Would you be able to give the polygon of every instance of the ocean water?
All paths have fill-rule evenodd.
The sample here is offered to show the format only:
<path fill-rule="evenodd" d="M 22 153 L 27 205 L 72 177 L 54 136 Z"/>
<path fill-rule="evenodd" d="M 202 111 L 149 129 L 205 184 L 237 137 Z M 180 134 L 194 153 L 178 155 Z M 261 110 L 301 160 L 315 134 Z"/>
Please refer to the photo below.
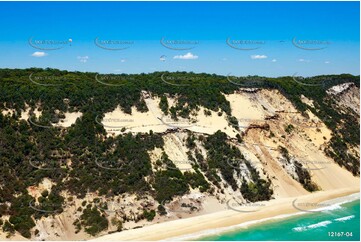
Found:
<path fill-rule="evenodd" d="M 351 202 L 335 205 L 329 209 L 313 213 L 307 213 L 293 216 L 281 219 L 276 219 L 251 225 L 246 228 L 238 228 L 231 232 L 223 232 L 219 234 L 200 238 L 201 241 L 209 240 L 222 241 L 256 241 L 271 240 L 284 241 L 288 240 L 305 241 L 360 241 L 360 199 Z M 344 232 L 342 234 L 337 232 Z"/>

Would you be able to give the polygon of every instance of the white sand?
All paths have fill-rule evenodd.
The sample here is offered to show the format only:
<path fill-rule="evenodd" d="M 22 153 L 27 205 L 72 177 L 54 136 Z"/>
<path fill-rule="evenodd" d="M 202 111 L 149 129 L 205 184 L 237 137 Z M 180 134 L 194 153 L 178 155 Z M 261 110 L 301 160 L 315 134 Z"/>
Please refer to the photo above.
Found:
<path fill-rule="evenodd" d="M 56 124 L 53 126 L 58 126 L 68 128 L 66 127 L 70 127 L 73 124 L 75 124 L 76 120 L 82 116 L 82 113 L 80 112 L 66 112 L 64 113 L 65 117 L 64 119 L 60 119 L 60 121 Z"/>
<path fill-rule="evenodd" d="M 352 82 L 346 83 L 345 83 L 337 85 L 336 85 L 332 87 L 325 91 L 329 94 L 332 95 L 336 95 L 344 91 L 350 87 L 350 86 L 354 84 Z"/>
<path fill-rule="evenodd" d="M 296 198 L 303 202 L 312 202 L 317 203 L 330 200 L 339 197 L 359 192 L 359 187 L 350 187 L 348 188 L 324 192 L 318 192 L 299 197 L 293 197 L 269 201 L 259 211 L 248 213 L 243 213 L 232 210 L 228 210 L 190 218 L 172 221 L 159 224 L 155 224 L 134 230 L 130 230 L 103 236 L 93 240 L 101 241 L 150 240 L 162 240 L 177 237 L 182 237 L 188 234 L 199 233 L 202 231 L 214 229 L 224 228 L 247 222 L 283 215 L 297 213 L 301 212 L 292 206 L 292 203 Z"/>
<path fill-rule="evenodd" d="M 261 90 L 256 93 L 247 93 L 243 92 L 226 95 L 227 100 L 230 101 L 233 116 L 238 119 L 242 131 L 245 131 L 250 124 L 270 124 L 270 130 L 249 129 L 242 145 L 236 144 L 251 163 L 260 171 L 260 175 L 264 178 L 263 169 L 271 178 L 275 199 L 265 203 L 268 205 L 262 211 L 246 214 L 226 209 L 225 204 L 219 202 L 233 197 L 231 189 L 221 186 L 225 193 L 217 198 L 210 196 L 202 198 L 203 208 L 196 217 L 188 218 L 195 215 L 185 214 L 180 215 L 184 219 L 167 222 L 158 217 L 152 222 L 127 223 L 125 227 L 130 229 L 140 225 L 148 225 L 140 229 L 130 230 L 101 237 L 97 240 L 158 240 L 225 226 L 229 226 L 249 221 L 257 220 L 283 214 L 293 213 L 296 211 L 289 205 L 293 198 L 304 198 L 309 201 L 322 201 L 359 191 L 359 178 L 353 177 L 351 173 L 340 167 L 322 153 L 323 143 L 330 139 L 331 133 L 319 119 L 309 112 L 310 118 L 305 120 L 288 100 L 277 91 Z M 134 106 L 132 110 L 132 115 L 125 114 L 119 107 L 112 112 L 106 114 L 102 122 L 109 135 L 118 135 L 125 126 L 125 132 L 148 132 L 152 130 L 158 133 L 162 133 L 169 129 L 178 127 L 199 133 L 212 134 L 219 130 L 224 131 L 229 137 L 234 137 L 238 132 L 229 126 L 224 113 L 220 116 L 215 112 L 211 111 L 211 116 L 205 116 L 203 107 L 188 120 L 175 121 L 164 115 L 159 108 L 159 98 L 154 97 L 144 99 L 150 111 L 145 113 L 138 112 Z M 310 194 L 304 189 L 301 184 L 291 177 L 288 170 L 278 161 L 280 154 L 277 149 L 279 145 L 286 147 L 290 154 L 298 160 L 304 161 L 304 165 L 310 172 L 313 180 L 323 191 Z M 188 150 L 184 144 L 185 132 L 167 133 L 163 136 L 165 142 L 164 151 L 181 171 L 192 170 L 191 165 L 186 162 Z M 163 151 L 159 148 L 149 151 L 153 168 Z M 77 113 L 70 117 L 68 113 L 65 118 L 70 120 L 66 125 L 72 124 L 81 113 Z M 284 131 L 287 124 L 293 124 L 296 129 L 289 134 Z M 265 120 L 266 116 L 274 115 L 279 114 L 279 120 Z M 199 195 L 199 191 L 191 189 L 190 197 Z M 175 105 L 177 100 L 169 98 L 170 106 Z M 204 148 L 198 147 L 206 158 Z M 177 217 L 176 213 L 168 219 L 173 219 Z M 270 138 L 270 131 L 275 135 Z M 180 199 L 194 199 L 188 197 Z"/>
<path fill-rule="evenodd" d="M 209 134 L 213 134 L 219 130 L 220 130 L 225 133 L 229 136 L 231 137 L 235 137 L 238 132 L 233 128 L 228 125 L 228 121 L 226 119 L 226 115 L 222 112 L 222 116 L 218 116 L 218 112 L 211 111 L 211 115 L 207 117 L 204 113 L 204 109 L 205 108 L 201 107 L 196 116 L 197 122 L 192 126 L 188 128 L 188 130 L 201 133 Z"/>
<path fill-rule="evenodd" d="M 17 111 L 14 109 L 5 109 L 7 110 L 3 110 L 1 111 L 2 115 L 6 116 L 7 115 L 11 116 Z"/>
<path fill-rule="evenodd" d="M 164 150 L 167 155 L 168 155 L 169 159 L 173 161 L 174 165 L 182 172 L 189 171 L 194 171 L 190 162 L 187 155 L 188 148 L 183 145 L 182 139 L 186 137 L 184 133 L 178 133 L 174 134 L 172 133 L 164 136 L 163 135 L 164 143 Z"/>

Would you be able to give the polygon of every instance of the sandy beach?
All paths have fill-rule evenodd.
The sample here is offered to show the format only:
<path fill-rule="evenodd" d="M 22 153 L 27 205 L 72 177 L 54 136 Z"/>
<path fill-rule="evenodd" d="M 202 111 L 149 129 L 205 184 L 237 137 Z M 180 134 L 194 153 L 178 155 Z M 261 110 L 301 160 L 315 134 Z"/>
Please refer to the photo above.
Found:
<path fill-rule="evenodd" d="M 295 200 L 305 203 L 319 203 L 350 195 L 359 192 L 359 186 L 353 187 L 328 191 L 321 191 L 306 195 L 297 197 L 281 198 L 266 202 L 262 209 L 249 213 L 243 213 L 232 210 L 228 210 L 195 217 L 156 224 L 140 228 L 107 235 L 94 239 L 98 241 L 144 240 L 164 240 L 187 239 L 196 238 L 196 234 L 200 234 L 206 230 L 220 229 L 245 223 L 274 217 L 291 215 L 292 214 L 303 213 L 292 205 Z"/>

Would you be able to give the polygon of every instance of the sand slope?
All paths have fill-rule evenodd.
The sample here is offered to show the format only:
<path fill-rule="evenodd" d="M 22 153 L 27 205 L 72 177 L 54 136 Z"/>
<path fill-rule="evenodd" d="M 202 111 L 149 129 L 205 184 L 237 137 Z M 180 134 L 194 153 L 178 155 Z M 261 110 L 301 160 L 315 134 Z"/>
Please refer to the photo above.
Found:
<path fill-rule="evenodd" d="M 221 226 L 229 226 L 279 215 L 301 212 L 292 206 L 292 202 L 296 199 L 315 203 L 358 192 L 360 179 L 338 165 L 323 153 L 323 147 L 331 137 L 331 131 L 312 113 L 308 112 L 309 118 L 302 117 L 289 100 L 288 100 L 277 91 L 261 90 L 257 93 L 239 92 L 225 96 L 230 102 L 232 110 L 232 115 L 238 119 L 241 131 L 248 132 L 244 138 L 244 143 L 240 145 L 235 143 L 249 160 L 255 165 L 260 172 L 264 171 L 271 179 L 275 199 L 265 202 L 260 202 L 265 205 L 261 210 L 251 213 L 242 213 L 227 209 L 220 211 L 213 211 L 209 214 L 151 225 L 143 228 L 103 236 L 95 240 L 160 240 L 184 235 L 210 229 L 215 229 Z M 290 155 L 300 162 L 310 173 L 313 181 L 318 185 L 321 191 L 310 193 L 304 189 L 300 183 L 296 181 L 279 161 L 280 157 L 279 146 L 283 146 L 288 150 Z M 234 137 L 236 132 L 231 129 L 227 130 L 223 127 L 228 125 L 220 117 L 204 116 L 202 108 L 198 113 L 196 125 L 187 129 L 195 132 L 206 133 L 220 129 L 230 137 Z M 170 134 L 174 137 L 167 134 L 165 139 L 167 151 L 174 158 L 185 157 L 184 147 L 180 144 L 177 148 L 177 134 Z M 260 128 L 248 129 L 249 125 L 255 125 L 269 124 L 269 130 L 264 130 Z M 294 130 L 288 134 L 284 128 L 290 124 L 294 125 Z M 277 120 L 267 120 L 266 118 L 278 114 Z M 213 126 L 211 128 L 202 128 L 200 124 Z M 313 105 L 310 100 L 304 99 L 309 105 Z M 215 126 L 210 121 L 215 122 Z"/>

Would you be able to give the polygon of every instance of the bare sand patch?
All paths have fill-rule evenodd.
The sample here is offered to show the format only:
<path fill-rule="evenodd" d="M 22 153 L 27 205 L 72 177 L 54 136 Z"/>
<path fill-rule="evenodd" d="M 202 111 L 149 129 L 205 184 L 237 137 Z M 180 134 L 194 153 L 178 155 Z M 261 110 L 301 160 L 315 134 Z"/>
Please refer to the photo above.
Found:
<path fill-rule="evenodd" d="M 55 126 L 65 127 L 65 128 L 69 127 L 73 124 L 75 124 L 76 120 L 82 116 L 82 113 L 80 112 L 66 112 L 64 113 L 65 117 L 64 119 L 60 119 L 59 122 L 54 125 Z"/>

